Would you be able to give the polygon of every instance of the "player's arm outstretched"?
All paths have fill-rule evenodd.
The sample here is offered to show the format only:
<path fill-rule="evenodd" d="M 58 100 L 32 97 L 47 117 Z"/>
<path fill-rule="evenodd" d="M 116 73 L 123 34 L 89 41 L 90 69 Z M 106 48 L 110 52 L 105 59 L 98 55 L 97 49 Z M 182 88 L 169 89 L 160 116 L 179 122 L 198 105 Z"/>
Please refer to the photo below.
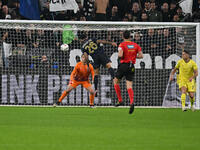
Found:
<path fill-rule="evenodd" d="M 139 51 L 136 58 L 138 59 L 142 59 L 143 57 L 143 52 L 141 51 Z"/>
<path fill-rule="evenodd" d="M 113 45 L 111 46 L 117 47 L 117 44 L 114 42 L 112 42 L 104 40 L 97 40 L 97 43 L 108 44 Z"/>

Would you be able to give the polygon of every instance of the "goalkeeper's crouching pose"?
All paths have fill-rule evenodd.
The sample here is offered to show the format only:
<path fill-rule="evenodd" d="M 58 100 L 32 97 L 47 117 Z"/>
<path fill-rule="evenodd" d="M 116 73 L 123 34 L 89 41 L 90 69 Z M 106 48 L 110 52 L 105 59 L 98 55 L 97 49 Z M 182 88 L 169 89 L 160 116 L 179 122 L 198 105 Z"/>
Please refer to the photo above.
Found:
<path fill-rule="evenodd" d="M 54 104 L 54 107 L 60 103 L 62 102 L 62 101 L 70 92 L 71 91 L 79 85 L 81 85 L 89 91 L 90 95 L 90 107 L 93 108 L 94 106 L 94 100 L 95 92 L 90 83 L 89 79 L 90 73 L 92 76 L 93 81 L 94 79 L 94 70 L 92 65 L 91 64 L 87 64 L 87 61 L 84 55 L 82 55 L 81 58 L 81 62 L 78 62 L 75 67 L 72 73 L 71 72 L 70 82 L 68 86 L 67 90 L 64 91 L 56 104 Z"/>

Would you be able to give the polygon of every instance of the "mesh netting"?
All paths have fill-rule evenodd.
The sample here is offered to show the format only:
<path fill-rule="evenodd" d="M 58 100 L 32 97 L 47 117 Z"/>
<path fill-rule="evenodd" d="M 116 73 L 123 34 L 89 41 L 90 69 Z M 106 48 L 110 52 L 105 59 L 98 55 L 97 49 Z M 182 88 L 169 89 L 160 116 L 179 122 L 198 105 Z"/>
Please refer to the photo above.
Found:
<path fill-rule="evenodd" d="M 68 24 L 64 21 L 63 24 L 35 23 L 8 23 L 0 22 L 0 34 L 3 40 L 1 43 L 1 50 L 2 58 L 0 62 L 1 66 L 1 95 L 0 104 L 42 105 L 51 105 L 57 101 L 62 91 L 66 89 L 68 84 L 71 72 L 78 61 L 80 61 L 81 51 L 81 45 L 79 37 L 83 30 L 87 32 L 89 38 L 93 38 L 115 42 L 119 45 L 122 40 L 122 34 L 126 29 L 131 31 L 132 40 L 141 46 L 144 54 L 144 58 L 136 62 L 136 70 L 133 82 L 135 106 L 179 106 L 180 102 L 179 95 L 173 88 L 177 89 L 176 84 L 172 87 L 169 87 L 169 75 L 172 68 L 180 58 L 182 49 L 187 49 L 192 52 L 193 58 L 196 53 L 196 30 L 195 26 L 157 26 L 126 24 L 122 25 L 98 24 Z M 111 106 L 115 104 L 117 99 L 111 78 L 107 69 L 101 66 L 100 71 L 100 75 L 98 87 L 98 97 L 94 99 L 96 105 L 107 105 Z M 89 93 L 80 86 L 73 91 L 63 100 L 62 105 L 87 105 L 89 102 Z M 101 44 L 112 63 L 112 67 L 116 70 L 117 66 L 117 47 L 112 47 L 111 45 Z M 122 95 L 126 105 L 129 105 L 129 100 L 124 79 L 121 83 Z M 69 43 L 69 51 L 61 51 L 60 46 L 64 43 Z"/>

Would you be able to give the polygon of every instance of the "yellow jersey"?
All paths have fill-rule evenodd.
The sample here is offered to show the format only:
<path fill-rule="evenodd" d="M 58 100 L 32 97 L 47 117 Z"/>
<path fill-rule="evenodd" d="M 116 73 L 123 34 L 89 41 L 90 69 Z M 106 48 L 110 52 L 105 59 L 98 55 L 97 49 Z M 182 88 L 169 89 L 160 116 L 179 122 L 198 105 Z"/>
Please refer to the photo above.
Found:
<path fill-rule="evenodd" d="M 180 80 L 184 81 L 182 80 L 188 81 L 190 77 L 192 77 L 194 74 L 194 70 L 197 70 L 198 69 L 197 65 L 194 61 L 190 59 L 190 61 L 186 63 L 182 58 L 181 61 L 180 59 L 175 67 L 175 68 L 179 70 L 179 80 Z"/>

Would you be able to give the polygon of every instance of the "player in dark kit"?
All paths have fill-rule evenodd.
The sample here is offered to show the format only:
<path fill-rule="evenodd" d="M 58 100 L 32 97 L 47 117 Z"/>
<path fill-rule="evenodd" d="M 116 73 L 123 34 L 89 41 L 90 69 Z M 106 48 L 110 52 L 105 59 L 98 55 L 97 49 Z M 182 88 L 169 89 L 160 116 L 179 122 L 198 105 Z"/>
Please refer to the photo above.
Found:
<path fill-rule="evenodd" d="M 117 72 L 115 77 L 114 80 L 114 87 L 118 98 L 118 102 L 116 106 L 122 105 L 123 101 L 121 95 L 121 90 L 119 84 L 121 79 L 125 76 L 127 89 L 129 95 L 130 101 L 130 108 L 129 113 L 132 114 L 134 110 L 134 93 L 132 87 L 133 81 L 133 77 L 135 70 L 134 65 L 136 62 L 136 58 L 141 59 L 143 58 L 143 54 L 139 45 L 131 41 L 130 40 L 130 33 L 129 31 L 125 31 L 123 34 L 124 42 L 121 43 L 118 48 L 118 58 L 120 59 L 120 63 L 118 66 Z"/>
<path fill-rule="evenodd" d="M 111 42 L 104 40 L 98 40 L 94 38 L 92 38 L 88 39 L 87 34 L 86 32 L 81 32 L 81 33 L 79 37 L 80 41 L 84 44 L 83 45 L 81 49 L 87 59 L 89 60 L 88 57 L 89 54 L 92 58 L 94 62 L 93 64 L 95 76 L 94 77 L 94 84 L 96 93 L 95 96 L 97 96 L 97 89 L 99 74 L 99 69 L 101 65 L 102 65 L 107 68 L 113 80 L 114 78 L 114 71 L 112 67 L 111 66 L 111 62 L 107 55 L 104 52 L 104 50 L 102 46 L 100 46 L 100 43 L 105 44 L 109 44 L 113 46 L 117 47 L 117 44 L 115 42 Z"/>

